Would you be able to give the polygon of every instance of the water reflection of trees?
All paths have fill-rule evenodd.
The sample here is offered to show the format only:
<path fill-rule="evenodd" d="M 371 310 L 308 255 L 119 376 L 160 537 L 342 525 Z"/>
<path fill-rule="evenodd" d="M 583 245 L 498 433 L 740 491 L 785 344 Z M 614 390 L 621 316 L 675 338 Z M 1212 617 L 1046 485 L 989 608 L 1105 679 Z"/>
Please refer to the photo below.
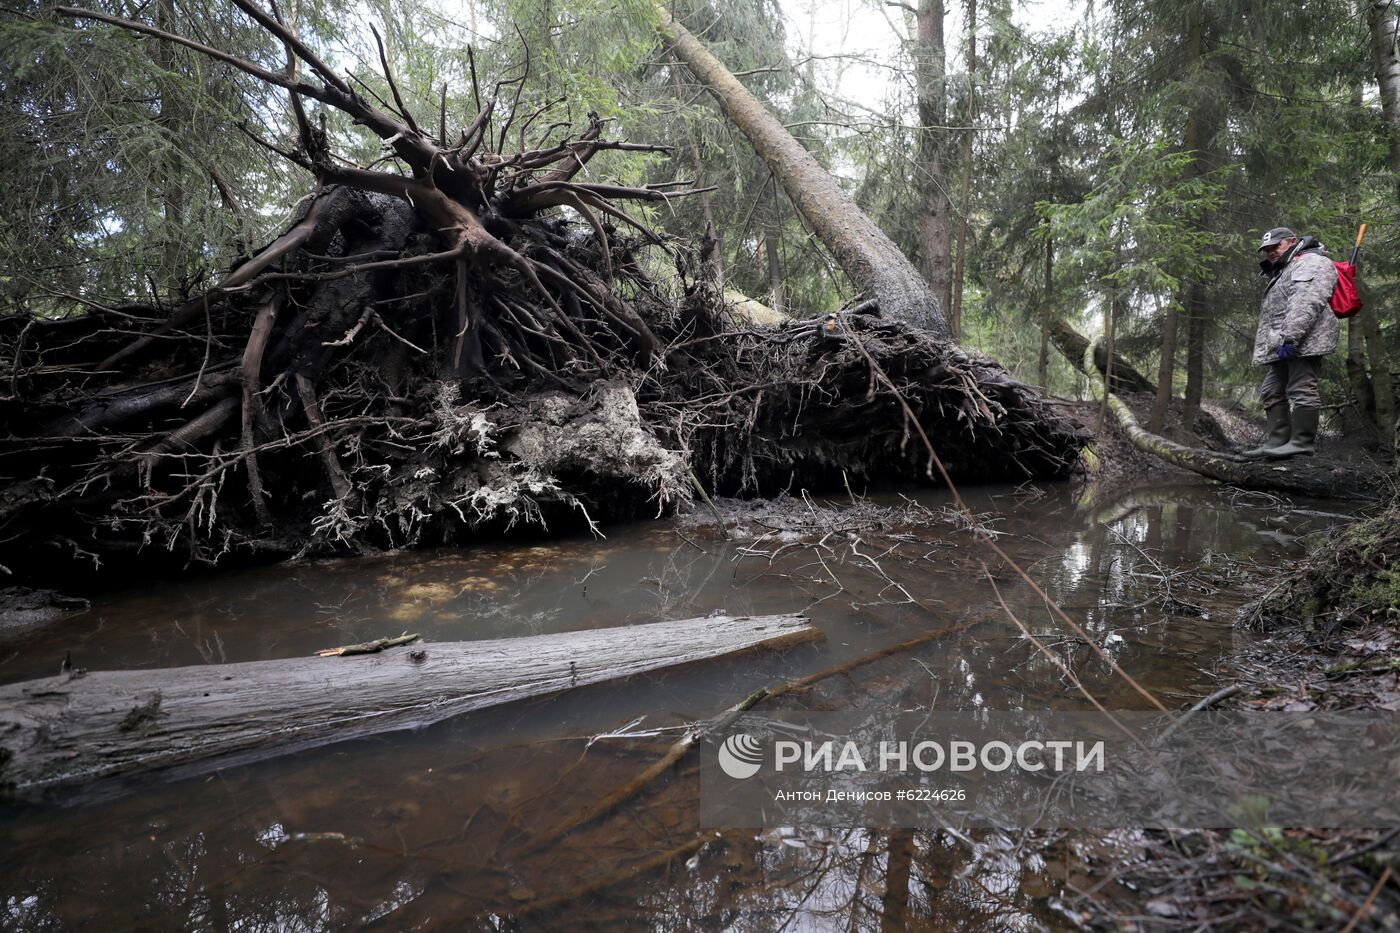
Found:
<path fill-rule="evenodd" d="M 935 830 L 759 831 L 695 834 L 695 781 L 684 769 L 638 802 L 538 855 L 521 854 L 530 833 L 624 782 L 656 756 L 642 747 L 582 746 L 558 738 L 587 717 L 601 692 L 559 700 L 556 735 L 509 738 L 530 747 L 465 748 L 481 731 L 441 729 L 418 742 L 388 739 L 277 765 L 159 788 L 85 809 L 0 815 L 0 927 L 29 930 L 105 928 L 283 930 L 439 927 L 471 930 L 616 928 L 687 929 L 1027 929 L 1053 922 L 1044 867 L 1033 847 L 999 833 L 961 834 Z M 891 551 L 856 545 L 879 561 L 885 580 L 835 538 L 828 542 L 847 564 L 814 562 L 810 549 L 791 548 L 771 561 L 704 538 L 704 550 L 673 539 L 647 539 L 645 553 L 564 560 L 558 552 L 520 560 L 497 598 L 472 601 L 490 626 L 615 624 L 632 614 L 683 615 L 709 606 L 741 611 L 804 592 L 813 600 L 841 591 L 813 612 L 857 655 L 908 636 L 929 620 L 908 607 L 890 580 L 932 606 L 964 608 L 990 596 L 969 548 L 949 546 L 942 532 L 903 541 L 889 527 Z M 1028 649 L 1010 626 L 988 623 L 954 644 L 935 642 L 793 698 L 800 709 L 1045 708 L 1064 702 L 1058 672 Z M 1145 598 L 1123 571 L 1144 561 L 1103 524 L 1051 535 L 1043 528 L 1065 519 L 1035 515 L 1002 522 L 1014 536 L 1015 557 L 1062 562 L 1063 574 L 1035 574 L 1098 637 L 1118 630 L 1137 639 L 1138 662 L 1153 646 L 1161 608 L 1114 613 Z M 1159 502 L 1117 519 L 1119 533 L 1160 560 L 1195 560 L 1234 541 L 1208 508 L 1166 510 Z M 744 694 L 710 697 L 706 709 L 618 709 L 619 723 L 649 711 L 648 725 L 713 714 Z M 425 577 L 457 580 L 481 573 L 446 555 Z M 1160 675 L 1179 687 L 1185 659 L 1162 652 Z M 1022 593 L 1018 611 L 1048 629 Z M 374 600 L 393 599 L 397 588 L 375 582 Z M 359 611 L 355 600 L 334 602 L 337 612 Z M 1051 542 L 1041 546 L 1024 536 L 1040 529 Z M 585 590 L 600 599 L 581 616 Z M 515 595 L 534 593 L 528 613 Z"/>
<path fill-rule="evenodd" d="M 228 850 L 231 839 L 220 838 L 217 852 L 206 837 L 123 852 L 120 873 L 103 872 L 60 881 L 53 879 L 5 893 L 0 914 L 7 929 L 42 931 L 90 927 L 159 929 L 316 931 L 351 928 L 379 929 L 446 928 L 469 930 L 647 928 L 660 931 L 706 928 L 762 931 L 817 928 L 878 931 L 927 928 L 1033 929 L 1047 921 L 1045 907 L 1026 893 L 1022 874 L 1037 871 L 1032 861 L 932 831 L 855 829 L 834 835 L 793 831 L 782 837 L 732 831 L 708 836 L 696 855 L 541 911 L 531 905 L 585 882 L 556 872 L 551 880 L 520 870 L 504 872 L 515 880 L 493 895 L 464 875 L 401 865 L 418 880 L 358 870 L 359 857 L 339 860 L 339 871 L 308 872 L 297 865 L 307 853 L 271 850 L 254 840 Z M 605 875 L 616 866 L 608 853 L 597 852 L 591 870 Z M 636 852 L 615 861 L 637 861 Z"/>

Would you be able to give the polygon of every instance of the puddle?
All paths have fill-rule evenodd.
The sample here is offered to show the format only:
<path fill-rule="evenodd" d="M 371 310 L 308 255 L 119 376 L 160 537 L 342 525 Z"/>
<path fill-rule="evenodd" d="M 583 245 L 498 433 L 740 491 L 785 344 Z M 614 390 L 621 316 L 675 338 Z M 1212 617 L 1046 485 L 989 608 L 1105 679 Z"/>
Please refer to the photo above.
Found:
<path fill-rule="evenodd" d="M 696 837 L 696 762 L 687 760 L 617 813 L 534 854 L 525 841 L 632 779 L 660 755 L 675 733 L 587 744 L 588 737 L 626 727 L 665 730 L 716 714 L 754 691 L 851 660 L 961 618 L 985 619 L 967 630 L 829 680 L 777 708 L 1080 709 L 1088 705 L 997 607 L 989 573 L 1016 616 L 1071 665 L 1109 708 L 1143 708 L 1145 701 L 1055 622 L 1046 604 L 944 511 L 946 495 L 909 494 L 940 520 L 909 527 L 834 530 L 819 548 L 756 524 L 730 542 L 710 530 L 658 522 L 610 529 L 606 541 L 580 537 L 537 546 L 497 545 L 238 571 L 106 596 L 59 625 L 0 634 L 0 683 L 54 674 L 65 656 L 86 669 L 151 668 L 170 666 L 306 656 L 317 650 L 411 630 L 431 641 L 501 638 L 728 613 L 806 612 L 827 637 L 823 644 L 713 661 L 459 717 L 425 729 L 348 742 L 173 783 L 147 781 L 123 797 L 78 805 L 0 807 L 0 927 L 19 930 L 121 926 L 167 929 L 504 928 L 878 928 L 887 914 L 915 927 L 1067 926 L 1056 895 L 1071 878 L 995 833 L 967 843 L 951 833 L 781 828 Z M 1171 707 L 1209 693 L 1244 637 L 1231 623 L 1261 574 L 1302 558 L 1304 537 L 1338 521 L 1330 511 L 1201 486 L 1145 491 L 1091 511 L 1076 506 L 1073 487 L 974 489 L 966 499 L 1003 547 L 1124 669 Z M 891 493 L 869 501 L 907 511 L 911 504 Z"/>

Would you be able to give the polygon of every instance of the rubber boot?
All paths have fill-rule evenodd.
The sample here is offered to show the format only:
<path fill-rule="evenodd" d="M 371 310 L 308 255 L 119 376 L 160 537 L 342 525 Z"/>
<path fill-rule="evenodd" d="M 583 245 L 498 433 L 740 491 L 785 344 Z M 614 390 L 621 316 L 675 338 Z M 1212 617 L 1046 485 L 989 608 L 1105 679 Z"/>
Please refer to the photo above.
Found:
<path fill-rule="evenodd" d="M 1266 437 L 1260 446 L 1243 452 L 1241 456 L 1248 458 L 1261 459 L 1269 455 L 1272 450 L 1288 443 L 1292 433 L 1292 429 L 1288 402 L 1283 402 L 1267 409 Z"/>
<path fill-rule="evenodd" d="M 1288 443 L 1266 451 L 1266 456 L 1272 459 L 1282 459 L 1300 455 L 1312 455 L 1315 451 L 1315 441 L 1320 413 L 1319 409 L 1300 409 L 1294 409 L 1292 417 L 1292 428 L 1291 437 Z"/>

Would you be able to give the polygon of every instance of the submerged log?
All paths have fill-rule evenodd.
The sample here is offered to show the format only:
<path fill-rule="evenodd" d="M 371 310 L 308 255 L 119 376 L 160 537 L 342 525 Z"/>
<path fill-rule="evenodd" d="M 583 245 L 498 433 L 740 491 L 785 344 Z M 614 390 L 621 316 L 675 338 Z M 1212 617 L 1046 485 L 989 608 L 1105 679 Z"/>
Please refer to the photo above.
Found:
<path fill-rule="evenodd" d="M 374 654 L 331 658 L 302 658 L 151 670 L 131 670 L 70 674 L 0 687 L 0 792 L 30 797 L 88 782 L 152 771 L 181 776 L 371 734 L 418 727 L 473 710 L 761 647 L 776 648 L 819 639 L 822 633 L 797 614 L 705 618 L 519 638 L 469 642 L 424 643 Z"/>

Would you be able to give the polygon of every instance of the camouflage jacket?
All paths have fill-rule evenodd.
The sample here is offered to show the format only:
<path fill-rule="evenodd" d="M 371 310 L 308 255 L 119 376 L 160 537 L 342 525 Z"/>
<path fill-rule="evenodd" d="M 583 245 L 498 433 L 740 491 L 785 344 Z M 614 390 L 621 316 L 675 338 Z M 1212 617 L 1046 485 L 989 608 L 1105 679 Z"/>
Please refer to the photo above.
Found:
<path fill-rule="evenodd" d="M 1338 344 L 1340 325 L 1330 306 L 1330 299 L 1337 281 L 1336 267 L 1324 253 L 1311 250 L 1297 255 L 1270 281 L 1262 300 L 1253 358 L 1254 365 L 1263 365 L 1277 361 L 1277 348 L 1285 341 L 1298 345 L 1301 356 L 1321 356 L 1334 350 Z"/>

